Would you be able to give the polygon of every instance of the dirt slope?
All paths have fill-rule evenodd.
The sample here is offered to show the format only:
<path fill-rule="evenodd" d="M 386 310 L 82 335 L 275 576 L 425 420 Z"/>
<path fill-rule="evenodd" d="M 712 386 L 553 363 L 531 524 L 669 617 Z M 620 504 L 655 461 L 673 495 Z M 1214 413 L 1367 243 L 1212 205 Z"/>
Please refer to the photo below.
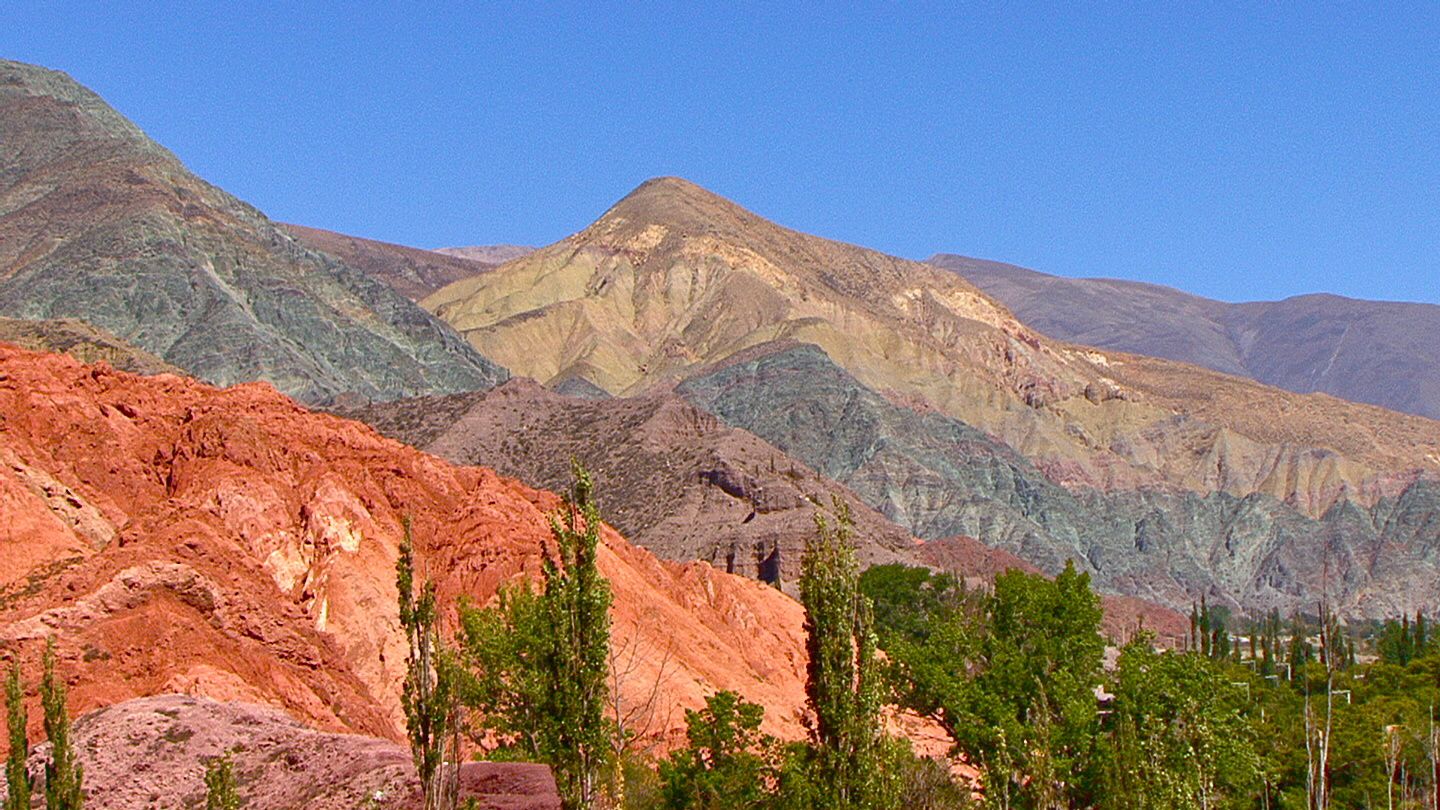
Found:
<path fill-rule="evenodd" d="M 401 743 L 362 735 L 323 733 L 305 727 L 275 708 L 235 702 L 221 703 L 185 695 L 171 694 L 134 699 L 98 709 L 74 721 L 73 742 L 84 773 L 86 807 L 95 810 L 177 810 L 205 806 L 205 763 L 228 752 L 232 762 L 239 796 L 246 810 L 350 810 L 361 807 L 377 810 L 418 810 L 423 806 L 409 749 Z M 461 772 L 461 799 L 474 799 L 478 810 L 559 810 L 560 802 L 548 767 L 522 763 L 466 763 Z M 48 745 L 41 745 L 31 755 L 30 772 L 40 779 Z"/>
<path fill-rule="evenodd" d="M 813 534 L 815 510 L 829 511 L 835 497 L 845 502 L 855 519 L 862 563 L 915 562 L 913 537 L 863 503 L 856 495 L 746 431 L 733 428 L 676 396 L 662 391 L 635 398 L 578 399 L 554 393 L 529 380 L 517 378 L 491 391 L 381 403 L 347 413 L 388 435 L 459 464 L 481 464 L 545 489 L 562 489 L 570 475 L 569 459 L 580 459 L 595 475 L 607 517 L 630 540 L 664 558 L 679 561 L 704 560 L 724 570 L 773 581 L 777 574 L 790 586 L 797 580 L 804 541 Z"/>

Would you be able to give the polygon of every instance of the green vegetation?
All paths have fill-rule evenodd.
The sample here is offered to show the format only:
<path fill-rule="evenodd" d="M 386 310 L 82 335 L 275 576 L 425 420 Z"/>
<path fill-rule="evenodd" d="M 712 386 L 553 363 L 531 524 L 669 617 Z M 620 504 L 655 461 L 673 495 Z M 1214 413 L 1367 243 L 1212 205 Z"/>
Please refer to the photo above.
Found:
<path fill-rule="evenodd" d="M 1101 758 L 1105 769 L 1100 780 L 1105 807 L 1220 807 L 1232 799 L 1244 797 L 1255 786 L 1259 765 L 1253 732 L 1242 714 L 1246 693 L 1229 679 L 1224 667 L 1199 654 L 1155 651 L 1147 634 L 1142 634 L 1125 647 L 1110 680 L 1115 693 L 1110 717 L 1100 736 Z"/>
<path fill-rule="evenodd" d="M 891 681 L 900 704 L 934 718 L 948 731 L 958 751 L 981 769 L 985 794 L 1002 807 L 1040 808 L 1086 806 L 1092 796 L 1095 747 L 1093 741 L 1098 725 L 1096 690 L 1104 643 L 1099 633 L 1100 609 L 1098 599 L 1090 590 L 1088 577 L 1068 567 L 1055 581 L 1013 570 L 997 577 L 992 595 L 964 600 L 933 618 L 927 637 L 917 642 L 898 633 L 887 633 L 887 648 L 892 658 Z"/>
<path fill-rule="evenodd" d="M 538 583 L 522 580 L 503 587 L 489 607 L 459 606 L 459 643 L 452 649 L 441 640 L 434 585 L 418 582 L 408 525 L 396 576 L 411 654 L 404 703 L 418 769 L 435 788 L 426 808 L 454 808 L 453 764 L 462 730 L 489 756 L 547 762 L 555 772 L 565 807 L 791 810 L 931 810 L 984 806 L 1009 810 L 1325 810 L 1351 807 L 1434 810 L 1440 768 L 1440 648 L 1423 613 L 1356 631 L 1322 608 L 1318 618 L 1267 616 L 1248 625 L 1203 601 L 1193 610 L 1188 650 L 1159 650 L 1143 631 L 1106 666 L 1100 603 L 1087 577 L 1070 565 L 1054 579 L 1009 570 L 984 589 L 930 570 L 890 565 L 859 573 L 849 519 L 840 503 L 834 525 L 818 515 L 799 581 L 807 641 L 808 742 L 783 744 L 763 731 L 764 709 L 729 691 L 710 695 L 703 710 L 686 712 L 687 745 L 657 763 L 627 747 L 634 736 L 612 694 L 620 682 L 610 641 L 610 588 L 597 566 L 600 518 L 590 476 L 576 465 L 574 486 L 551 524 L 552 539 Z M 886 736 L 881 713 L 887 703 L 934 718 L 949 735 L 954 751 L 979 770 L 979 800 L 941 764 L 915 756 L 905 742 Z"/>
<path fill-rule="evenodd" d="M 24 695 L 19 664 L 18 659 L 12 663 L 6 682 L 6 700 L 9 752 L 6 765 L 7 793 L 4 806 L 5 810 L 30 810 L 31 782 L 27 764 L 28 747 L 27 730 L 28 717 L 24 703 Z"/>
<path fill-rule="evenodd" d="M 876 602 L 881 647 L 887 652 L 894 700 L 937 719 L 950 733 L 957 751 L 980 767 L 986 805 L 1009 808 L 1374 808 L 1426 810 L 1435 806 L 1440 759 L 1440 652 L 1425 616 L 1399 618 L 1371 628 L 1344 628 L 1331 611 L 1284 621 L 1273 612 L 1234 635 L 1235 619 L 1203 603 L 1194 610 L 1190 651 L 1160 651 L 1144 633 L 1125 647 L 1112 669 L 1101 667 L 1098 606 L 1085 578 L 1069 569 L 1052 581 L 1015 572 L 1000 575 L 989 593 L 937 586 L 935 574 L 913 570 L 881 570 L 861 580 Z M 1374 650 L 1375 661 L 1357 664 L 1360 649 Z"/>
<path fill-rule="evenodd" d="M 881 767 L 887 752 L 880 715 L 886 691 L 876 656 L 876 640 L 871 600 L 860 590 L 858 565 L 851 536 L 852 526 L 846 505 L 837 498 L 834 505 L 838 520 L 833 528 L 817 513 L 815 534 L 807 541 L 799 584 L 804 607 L 807 645 L 807 699 L 813 715 L 810 779 L 819 788 L 813 806 L 829 808 L 880 808 L 893 806 L 897 800 L 891 775 Z"/>
<path fill-rule="evenodd" d="M 213 759 L 207 763 L 204 778 L 206 789 L 205 810 L 239 810 L 241 803 L 238 793 L 231 756 L 227 753 Z"/>
<path fill-rule="evenodd" d="M 597 565 L 600 519 L 590 475 L 576 462 L 573 485 L 559 513 L 550 519 L 554 546 L 544 560 L 540 593 L 533 592 L 528 581 L 502 589 L 497 605 L 482 609 L 461 606 L 462 646 L 465 668 L 464 702 L 477 714 L 476 731 L 499 741 L 501 755 L 522 756 L 551 765 L 566 808 L 591 808 L 602 799 L 604 776 L 615 773 L 612 742 L 618 732 L 606 714 L 611 592 Z"/>
<path fill-rule="evenodd" d="M 724 691 L 710 697 L 704 711 L 686 711 L 688 747 L 675 752 L 660 765 L 663 806 L 670 809 L 761 808 L 768 810 L 876 809 L 945 810 L 970 806 L 969 791 L 955 784 L 943 764 L 914 756 L 906 742 L 885 736 L 881 715 L 887 688 L 877 651 L 875 611 L 880 610 L 892 627 L 904 626 L 923 636 L 929 604 L 909 599 L 909 589 L 934 588 L 936 607 L 960 591 L 957 581 L 895 566 L 871 575 L 866 582 L 882 597 L 877 608 L 863 589 L 851 535 L 852 525 L 843 503 L 834 504 L 838 520 L 833 526 L 817 514 L 815 534 L 807 544 L 800 582 L 809 657 L 807 700 L 811 715 L 811 741 L 784 745 L 760 731 L 765 709 Z"/>
<path fill-rule="evenodd" d="M 781 751 L 778 741 L 760 731 L 765 709 L 761 706 L 743 701 L 734 692 L 722 691 L 708 698 L 703 711 L 686 710 L 688 747 L 675 752 L 660 765 L 664 805 L 671 810 L 711 810 L 764 808 L 774 805 L 779 784 Z"/>
<path fill-rule="evenodd" d="M 83 805 L 83 768 L 77 761 L 75 752 L 71 744 L 66 689 L 56 672 L 56 655 L 54 638 L 47 641 L 43 662 L 43 676 L 41 686 L 41 695 L 46 735 L 52 746 L 49 761 L 46 765 L 45 797 L 47 810 L 80 810 Z"/>

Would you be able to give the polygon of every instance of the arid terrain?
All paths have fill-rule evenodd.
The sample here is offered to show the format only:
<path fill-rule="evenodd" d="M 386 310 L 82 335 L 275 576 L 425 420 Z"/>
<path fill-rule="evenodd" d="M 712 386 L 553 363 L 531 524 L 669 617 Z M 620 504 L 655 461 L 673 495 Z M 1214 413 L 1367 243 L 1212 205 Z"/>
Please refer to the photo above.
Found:
<path fill-rule="evenodd" d="M 1283 300 L 1232 304 L 1196 296 L 1165 286 L 1113 279 L 1078 279 L 1049 275 L 1011 265 L 939 253 L 927 262 L 953 271 L 998 300 L 1034 328 L 1056 339 L 1134 354 L 1178 360 L 1301 393 L 1316 392 L 1433 418 L 1440 418 L 1440 308 L 1432 304 L 1359 300 L 1324 294 L 1301 295 Z"/>

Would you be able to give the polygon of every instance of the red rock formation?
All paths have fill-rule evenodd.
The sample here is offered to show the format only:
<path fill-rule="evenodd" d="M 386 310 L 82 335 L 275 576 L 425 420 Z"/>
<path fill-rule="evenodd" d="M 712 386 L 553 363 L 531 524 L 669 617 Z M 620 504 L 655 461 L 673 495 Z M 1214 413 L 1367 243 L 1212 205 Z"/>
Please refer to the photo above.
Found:
<path fill-rule="evenodd" d="M 462 593 L 483 603 L 503 581 L 535 571 L 548 533 L 545 516 L 558 499 L 481 468 L 458 467 L 380 436 L 361 424 L 308 412 L 262 383 L 220 390 L 176 376 L 141 377 L 0 345 L 0 624 L 0 648 L 19 656 L 33 676 L 44 637 L 56 636 L 76 713 L 138 696 L 174 691 L 278 706 L 317 728 L 399 738 L 398 694 L 405 658 L 396 615 L 394 568 L 403 516 L 412 518 L 422 568 L 438 581 L 446 604 Z M 800 736 L 804 656 L 800 605 L 769 587 L 698 564 L 664 564 L 607 529 L 601 563 L 615 590 L 615 647 L 635 662 L 621 690 L 637 701 L 661 680 L 654 736 L 676 739 L 683 729 L 683 710 L 717 689 L 732 689 L 766 706 L 770 730 L 791 739 Z"/>

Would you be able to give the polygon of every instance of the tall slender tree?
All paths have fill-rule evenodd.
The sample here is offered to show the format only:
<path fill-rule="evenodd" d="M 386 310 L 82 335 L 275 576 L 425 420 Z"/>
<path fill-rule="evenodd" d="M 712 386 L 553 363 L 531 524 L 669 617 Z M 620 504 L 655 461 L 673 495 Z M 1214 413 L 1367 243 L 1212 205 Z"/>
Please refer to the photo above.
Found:
<path fill-rule="evenodd" d="M 602 776 L 611 770 L 616 726 L 606 712 L 610 669 L 610 587 L 597 566 L 601 521 L 590 474 L 577 463 L 573 464 L 574 485 L 550 523 L 553 545 L 546 551 L 539 594 L 527 582 L 501 588 L 497 605 L 481 609 L 461 605 L 461 618 L 466 671 L 464 702 L 473 709 L 478 732 L 513 752 L 551 765 L 564 805 L 569 810 L 594 807 L 603 795 Z"/>
<path fill-rule="evenodd" d="M 57 674 L 55 641 L 53 637 L 48 640 L 44 655 L 41 694 L 46 736 L 52 747 L 49 761 L 46 765 L 45 797 L 47 810 L 80 810 L 83 805 L 83 771 L 70 740 L 70 723 L 68 715 L 66 687 Z"/>
<path fill-rule="evenodd" d="M 412 754 L 421 783 L 425 810 L 452 810 L 458 801 L 458 746 L 454 732 L 459 722 L 457 692 L 447 649 L 440 636 L 435 584 L 427 578 L 416 587 L 415 557 L 411 524 L 407 517 L 403 522 L 403 537 L 397 562 L 397 582 L 399 618 L 407 639 L 407 669 L 402 692 L 402 702 Z M 448 771 L 443 767 L 448 749 L 452 766 Z"/>
<path fill-rule="evenodd" d="M 27 764 L 28 748 L 27 729 L 28 719 L 24 701 L 24 695 L 19 664 L 18 660 L 12 663 L 6 682 L 6 702 L 9 748 L 6 769 L 7 784 L 8 788 L 5 803 L 5 810 L 30 810 L 31 782 Z"/>
<path fill-rule="evenodd" d="M 818 806 L 840 808 L 873 808 L 885 806 L 887 789 L 882 763 L 885 751 L 880 712 L 883 700 L 883 684 L 877 661 L 871 601 L 859 589 L 859 571 L 852 539 L 852 524 L 847 506 L 837 499 L 834 505 L 837 521 L 832 527 L 820 513 L 815 516 L 816 530 L 805 546 L 800 583 L 807 639 L 807 698 L 813 717 L 814 768 L 812 783 L 825 786 Z"/>
<path fill-rule="evenodd" d="M 609 766 L 611 730 L 605 715 L 609 653 L 611 591 L 597 564 L 601 521 L 590 474 L 576 461 L 572 461 L 573 483 L 559 513 L 551 516 L 550 524 L 554 547 L 543 563 L 543 607 L 551 640 L 543 660 L 550 676 L 554 716 L 560 720 L 545 744 L 547 759 L 556 766 L 562 797 L 570 808 L 590 808 L 600 798 L 601 774 Z"/>

